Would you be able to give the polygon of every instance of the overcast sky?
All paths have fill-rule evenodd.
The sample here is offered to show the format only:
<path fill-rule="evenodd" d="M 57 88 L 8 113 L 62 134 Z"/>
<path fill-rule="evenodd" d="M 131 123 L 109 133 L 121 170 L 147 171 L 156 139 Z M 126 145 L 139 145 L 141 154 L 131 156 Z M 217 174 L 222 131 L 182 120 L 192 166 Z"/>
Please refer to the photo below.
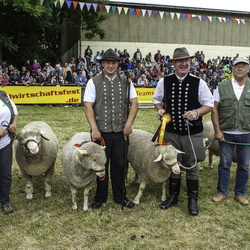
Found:
<path fill-rule="evenodd" d="M 250 1 L 248 0 L 241 0 L 239 1 L 233 0 L 185 0 L 110 0 L 110 2 L 120 2 L 148 4 L 164 5 L 177 6 L 194 7 L 198 8 L 219 9 L 237 11 L 239 11 L 250 12 Z"/>

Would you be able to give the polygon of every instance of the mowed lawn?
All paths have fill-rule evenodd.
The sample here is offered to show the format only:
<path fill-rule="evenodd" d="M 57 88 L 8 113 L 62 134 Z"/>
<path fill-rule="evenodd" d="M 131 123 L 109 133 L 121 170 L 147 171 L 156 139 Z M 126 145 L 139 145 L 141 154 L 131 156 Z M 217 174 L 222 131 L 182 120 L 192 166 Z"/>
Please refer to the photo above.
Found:
<path fill-rule="evenodd" d="M 163 249 L 250 249 L 250 207 L 243 207 L 235 201 L 233 192 L 236 166 L 232 165 L 230 193 L 227 199 L 220 204 L 214 204 L 211 199 L 216 193 L 218 157 L 215 157 L 214 169 L 205 168 L 199 174 L 200 189 L 199 202 L 200 214 L 195 217 L 188 215 L 185 177 L 185 172 L 183 172 L 181 191 L 178 205 L 168 210 L 160 210 L 161 196 L 161 184 L 151 183 L 147 186 L 141 199 L 141 204 L 133 209 L 123 209 L 113 202 L 111 191 L 108 201 L 98 210 L 89 209 L 86 213 L 82 210 L 83 198 L 83 190 L 78 191 L 78 211 L 71 211 L 71 194 L 62 170 L 61 161 L 61 149 L 76 132 L 89 131 L 89 127 L 85 117 L 82 107 L 44 106 L 18 105 L 19 117 L 18 131 L 25 125 L 32 121 L 46 121 L 52 128 L 60 141 L 60 151 L 56 162 L 55 171 L 52 180 L 52 198 L 44 199 L 44 186 L 42 177 L 34 177 L 34 200 L 25 200 L 25 181 L 22 176 L 14 158 L 13 163 L 13 182 L 11 192 L 11 202 L 15 210 L 13 214 L 7 216 L 0 213 L 0 249 L 44 249 L 48 250 L 55 249 Z M 139 112 L 134 124 L 134 128 L 154 133 L 160 123 L 156 117 L 156 111 L 151 108 L 140 108 Z M 129 180 L 130 184 L 127 189 L 128 197 L 133 200 L 138 191 L 138 183 L 132 183 L 134 176 L 133 170 L 129 168 Z M 95 187 L 90 191 L 89 204 L 93 201 Z M 204 122 L 210 120 L 210 115 L 204 116 Z M 250 196 L 248 187 L 248 198 Z"/>

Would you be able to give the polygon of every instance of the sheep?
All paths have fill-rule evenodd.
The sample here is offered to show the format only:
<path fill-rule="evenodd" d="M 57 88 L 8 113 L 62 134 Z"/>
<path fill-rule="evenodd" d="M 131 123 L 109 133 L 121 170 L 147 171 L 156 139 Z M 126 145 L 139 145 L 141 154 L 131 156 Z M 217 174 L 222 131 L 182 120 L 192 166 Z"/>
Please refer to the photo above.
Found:
<path fill-rule="evenodd" d="M 210 121 L 203 124 L 204 127 L 203 134 L 204 141 L 206 141 L 206 146 L 208 150 L 209 154 L 209 165 L 208 163 L 209 168 L 213 168 L 213 155 L 218 156 L 219 156 L 219 144 L 218 140 L 214 140 L 214 129 L 213 125 L 211 121 Z M 237 162 L 236 148 L 235 150 L 234 148 L 233 158 L 233 162 Z M 204 162 L 201 162 L 200 165 L 199 169 L 202 170 L 203 170 L 203 168 Z"/>
<path fill-rule="evenodd" d="M 74 135 L 70 140 L 63 148 L 61 156 L 61 160 L 64 173 L 66 177 L 67 182 L 70 188 L 72 197 L 72 209 L 77 211 L 77 203 L 76 199 L 77 193 L 77 189 L 84 188 L 84 197 L 83 210 L 86 211 L 88 210 L 88 198 L 89 192 L 96 180 L 96 176 L 100 178 L 100 179 L 105 178 L 105 169 L 106 157 L 104 149 L 96 143 L 90 141 L 90 133 L 85 132 L 81 132 Z"/>
<path fill-rule="evenodd" d="M 151 141 L 153 134 L 140 130 L 133 130 L 132 134 L 129 137 L 128 160 L 132 167 L 138 175 L 139 186 L 139 190 L 134 200 L 135 204 L 139 205 L 142 194 L 148 182 L 151 181 L 157 183 L 162 183 L 162 201 L 166 200 L 166 183 L 171 174 L 171 170 L 176 174 L 180 174 L 180 170 L 177 159 L 177 153 L 185 153 L 178 150 L 169 144 L 165 145 L 158 145 Z"/>
<path fill-rule="evenodd" d="M 33 188 L 32 177 L 37 176 L 44 176 L 45 194 L 45 198 L 51 197 L 51 178 L 53 174 L 54 170 L 54 165 L 56 161 L 59 148 L 59 144 L 58 140 L 56 136 L 53 132 L 51 127 L 47 123 L 40 121 L 34 121 L 24 126 L 21 130 L 17 135 L 17 141 L 15 144 L 15 153 L 16 161 L 20 169 L 23 176 L 26 180 L 26 198 L 30 200 L 33 199 Z"/>

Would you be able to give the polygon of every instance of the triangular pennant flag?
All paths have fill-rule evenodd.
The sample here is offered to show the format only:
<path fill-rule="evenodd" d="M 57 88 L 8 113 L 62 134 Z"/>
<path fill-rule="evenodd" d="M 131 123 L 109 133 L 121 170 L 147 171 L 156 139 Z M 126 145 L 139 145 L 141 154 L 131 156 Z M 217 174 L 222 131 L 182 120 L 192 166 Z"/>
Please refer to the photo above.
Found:
<path fill-rule="evenodd" d="M 192 18 L 198 17 L 197 16 L 197 15 L 192 14 Z"/>
<path fill-rule="evenodd" d="M 97 10 L 98 4 L 94 4 L 93 2 L 92 6 L 93 5 L 95 13 Z"/>
<path fill-rule="evenodd" d="M 127 7 L 122 8 L 124 9 L 125 14 L 127 14 L 129 8 Z"/>
<path fill-rule="evenodd" d="M 191 14 L 187 14 L 188 21 L 189 20 L 191 20 L 192 16 Z"/>
<path fill-rule="evenodd" d="M 232 18 L 232 20 L 235 24 L 237 22 L 235 18 Z"/>
<path fill-rule="evenodd" d="M 223 21 L 226 22 L 226 18 L 222 18 Z"/>
<path fill-rule="evenodd" d="M 100 11 L 102 11 L 104 7 L 104 4 L 99 4 Z"/>
<path fill-rule="evenodd" d="M 181 14 L 182 21 L 183 20 L 185 20 L 186 16 L 186 14 Z"/>
<path fill-rule="evenodd" d="M 66 3 L 69 9 L 71 6 L 72 1 L 66 1 Z"/>
<path fill-rule="evenodd" d="M 89 12 L 91 5 L 91 3 L 86 3 L 87 9 Z"/>
<path fill-rule="evenodd" d="M 165 12 L 166 18 L 168 18 L 170 14 L 169 12 Z"/>
<path fill-rule="evenodd" d="M 43 4 L 44 0 L 40 0 L 41 6 Z"/>
<path fill-rule="evenodd" d="M 130 9 L 130 15 L 133 15 L 135 9 L 131 8 Z"/>
<path fill-rule="evenodd" d="M 116 6 L 112 6 L 112 11 L 114 14 L 116 10 Z"/>
<path fill-rule="evenodd" d="M 152 12 L 152 10 L 147 10 L 149 18 L 151 16 Z"/>
<path fill-rule="evenodd" d="M 145 9 L 144 9 L 141 10 L 143 16 L 144 18 L 146 11 Z"/>
<path fill-rule="evenodd" d="M 59 0 L 60 2 L 60 6 L 62 7 L 65 1 L 66 0 Z"/>
<path fill-rule="evenodd" d="M 180 15 L 182 15 L 180 13 L 176 13 L 177 18 L 180 19 Z"/>
<path fill-rule="evenodd" d="M 108 14 L 110 10 L 110 8 L 112 6 L 107 5 L 105 7 Z"/>
<path fill-rule="evenodd" d="M 221 23 L 222 19 L 221 16 L 220 18 L 219 16 L 218 18 Z"/>
<path fill-rule="evenodd" d="M 206 21 L 207 17 L 208 16 L 202 16 L 203 20 Z"/>
<path fill-rule="evenodd" d="M 58 0 L 57 0 L 54 2 L 55 8 L 57 6 Z M 42 0 L 42 1 L 43 1 L 44 0 Z M 41 2 L 41 4 L 42 4 L 42 3 Z"/>
<path fill-rule="evenodd" d="M 200 21 L 202 20 L 202 16 L 200 15 L 197 16 Z"/>
<path fill-rule="evenodd" d="M 216 22 L 217 18 L 218 17 L 214 16 L 213 17 L 214 22 Z"/>
<path fill-rule="evenodd" d="M 159 12 L 161 19 L 163 18 L 164 12 L 160 11 Z"/>
<path fill-rule="evenodd" d="M 136 15 L 139 16 L 141 11 L 141 9 L 136 9 Z"/>
<path fill-rule="evenodd" d="M 244 25 L 245 23 L 245 19 L 241 19 L 241 21 Z"/>
<path fill-rule="evenodd" d="M 83 6 L 84 8 L 85 3 L 81 2 L 79 2 L 80 9 L 83 10 Z"/>
<path fill-rule="evenodd" d="M 78 2 L 74 1 L 73 0 L 73 4 L 75 11 L 76 9 L 76 8 L 78 4 Z"/>
<path fill-rule="evenodd" d="M 231 18 L 226 18 L 226 21 L 229 23 L 231 23 Z"/>
<path fill-rule="evenodd" d="M 117 7 L 119 15 L 121 14 L 122 8 L 123 7 Z"/>
<path fill-rule="evenodd" d="M 171 18 L 173 19 L 175 14 L 176 13 L 171 13 L 170 11 Z"/>
<path fill-rule="evenodd" d="M 154 17 L 156 17 L 158 13 L 158 11 L 153 11 Z"/>
<path fill-rule="evenodd" d="M 208 16 L 209 21 L 212 22 L 212 16 Z"/>

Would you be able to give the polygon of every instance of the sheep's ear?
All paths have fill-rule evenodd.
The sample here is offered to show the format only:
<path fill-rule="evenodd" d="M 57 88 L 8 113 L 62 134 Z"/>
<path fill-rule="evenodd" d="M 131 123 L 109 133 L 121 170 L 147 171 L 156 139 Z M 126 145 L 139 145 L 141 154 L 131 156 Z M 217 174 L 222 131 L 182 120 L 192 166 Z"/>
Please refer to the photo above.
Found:
<path fill-rule="evenodd" d="M 162 158 L 162 154 L 160 154 L 157 159 L 154 160 L 154 162 L 159 162 Z"/>
<path fill-rule="evenodd" d="M 181 151 L 177 149 L 176 148 L 176 152 L 179 154 L 185 154 L 185 152 Z"/>
<path fill-rule="evenodd" d="M 41 130 L 40 133 L 43 139 L 44 137 L 45 140 L 49 140 L 50 139 L 45 136 L 46 134 L 46 132 Z"/>
<path fill-rule="evenodd" d="M 82 155 L 87 155 L 88 154 L 87 150 L 78 150 L 78 152 Z"/>

